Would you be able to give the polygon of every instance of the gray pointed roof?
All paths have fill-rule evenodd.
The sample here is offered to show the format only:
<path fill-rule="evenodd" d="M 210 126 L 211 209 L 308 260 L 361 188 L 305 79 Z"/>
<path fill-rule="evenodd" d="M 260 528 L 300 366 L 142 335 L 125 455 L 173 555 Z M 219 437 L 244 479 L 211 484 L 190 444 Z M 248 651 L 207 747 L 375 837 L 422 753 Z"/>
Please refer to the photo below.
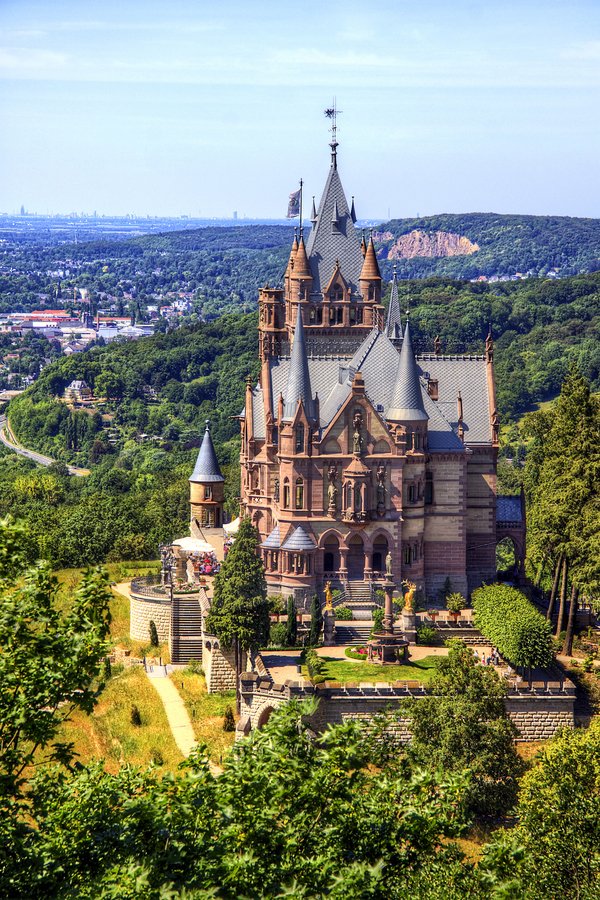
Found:
<path fill-rule="evenodd" d="M 279 525 L 277 525 L 263 542 L 261 546 L 264 548 L 273 549 L 280 549 L 280 532 Z"/>
<path fill-rule="evenodd" d="M 402 340 L 402 335 L 401 315 L 398 292 L 398 286 L 396 273 L 394 270 L 391 293 L 386 325 L 386 333 L 391 340 Z"/>
<path fill-rule="evenodd" d="M 282 549 L 289 551 L 315 550 L 315 543 L 302 526 L 298 526 L 283 544 Z"/>
<path fill-rule="evenodd" d="M 297 316 L 289 369 L 287 385 L 284 395 L 284 410 L 283 419 L 288 420 L 293 419 L 297 411 L 298 401 L 302 400 L 306 414 L 309 419 L 315 419 L 315 405 L 312 393 L 301 308 L 298 307 Z"/>
<path fill-rule="evenodd" d="M 311 231 L 307 246 L 307 251 L 311 273 L 313 280 L 312 293 L 321 294 L 330 282 L 337 260 L 339 260 L 341 272 L 353 295 L 359 294 L 358 284 L 363 262 L 360 240 L 355 228 L 336 165 L 332 162 L 318 210 L 315 224 Z M 332 229 L 332 222 L 336 222 L 337 227 Z"/>
<path fill-rule="evenodd" d="M 224 482 L 225 479 L 220 470 L 209 428 L 209 423 L 207 420 L 205 433 L 203 439 L 192 475 L 189 480 L 190 482 L 203 483 L 211 483 Z"/>
<path fill-rule="evenodd" d="M 424 408 L 418 368 L 412 346 L 409 323 L 407 321 L 393 390 L 390 403 L 386 416 L 388 420 L 400 422 L 409 421 L 424 421 L 429 418 Z"/>

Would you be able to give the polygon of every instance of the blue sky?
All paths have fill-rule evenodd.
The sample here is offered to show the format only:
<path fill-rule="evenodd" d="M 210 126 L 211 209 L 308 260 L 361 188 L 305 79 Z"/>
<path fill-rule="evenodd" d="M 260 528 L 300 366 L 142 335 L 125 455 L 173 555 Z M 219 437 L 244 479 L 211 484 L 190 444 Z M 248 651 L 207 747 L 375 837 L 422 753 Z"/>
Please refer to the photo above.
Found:
<path fill-rule="evenodd" d="M 224 0 L 101 0 L 0 0 L 0 211 L 15 212 L 22 204 L 33 211 L 222 216 L 282 216 L 288 195 L 303 176 L 307 197 L 322 190 L 329 159 L 327 122 L 322 112 L 335 95 L 339 109 L 339 166 L 347 193 L 355 195 L 360 218 L 475 211 L 600 216 L 600 0 L 493 0 L 441 2 L 305 0 L 301 3 Z"/>

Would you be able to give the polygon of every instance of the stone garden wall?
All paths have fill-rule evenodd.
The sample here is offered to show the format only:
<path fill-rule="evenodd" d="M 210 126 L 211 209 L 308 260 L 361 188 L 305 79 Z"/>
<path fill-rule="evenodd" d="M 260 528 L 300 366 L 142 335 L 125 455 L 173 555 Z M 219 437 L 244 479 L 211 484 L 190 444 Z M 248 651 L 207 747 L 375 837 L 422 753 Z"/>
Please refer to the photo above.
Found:
<path fill-rule="evenodd" d="M 149 642 L 149 624 L 151 620 L 155 623 L 160 643 L 167 642 L 170 636 L 171 605 L 168 598 L 164 600 L 138 597 L 131 595 L 130 604 L 130 635 L 134 640 Z"/>
<path fill-rule="evenodd" d="M 236 682 L 234 656 L 233 649 L 227 650 L 221 647 L 219 639 L 215 636 L 203 634 L 202 666 L 206 680 L 207 689 L 208 693 L 231 691 L 236 689 Z M 241 660 L 242 670 L 246 667 L 247 660 L 245 652 Z"/>
<path fill-rule="evenodd" d="M 303 685 L 289 681 L 284 684 L 273 683 L 270 678 L 251 673 L 246 673 L 241 676 L 242 706 L 236 736 L 241 737 L 265 724 L 272 710 L 294 698 L 301 699 L 317 696 L 320 705 L 310 720 L 310 725 L 319 732 L 329 724 L 341 723 L 350 719 L 366 720 L 387 709 L 396 707 L 409 697 L 422 698 L 427 694 L 422 686 L 404 682 L 354 685 Z M 510 691 L 505 701 L 507 712 L 519 730 L 518 741 L 534 741 L 550 739 L 561 727 L 574 727 L 575 686 L 570 682 L 541 682 L 531 688 L 526 685 Z M 400 720 L 393 726 L 397 735 L 403 742 L 410 739 L 406 721 Z"/>

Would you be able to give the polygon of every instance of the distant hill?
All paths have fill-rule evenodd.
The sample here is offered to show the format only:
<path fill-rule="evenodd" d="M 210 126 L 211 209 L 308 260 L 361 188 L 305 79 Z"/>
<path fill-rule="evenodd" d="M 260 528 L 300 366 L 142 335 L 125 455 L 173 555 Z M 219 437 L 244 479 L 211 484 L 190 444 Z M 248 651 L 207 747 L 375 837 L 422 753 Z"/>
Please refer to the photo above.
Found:
<path fill-rule="evenodd" d="M 394 261 L 400 277 L 421 278 L 433 275 L 469 279 L 481 276 L 510 276 L 519 273 L 545 276 L 550 273 L 562 276 L 600 271 L 600 219 L 543 216 L 505 215 L 489 213 L 439 215 L 423 218 L 393 220 L 382 225 L 375 234 L 379 257 L 387 272 Z"/>

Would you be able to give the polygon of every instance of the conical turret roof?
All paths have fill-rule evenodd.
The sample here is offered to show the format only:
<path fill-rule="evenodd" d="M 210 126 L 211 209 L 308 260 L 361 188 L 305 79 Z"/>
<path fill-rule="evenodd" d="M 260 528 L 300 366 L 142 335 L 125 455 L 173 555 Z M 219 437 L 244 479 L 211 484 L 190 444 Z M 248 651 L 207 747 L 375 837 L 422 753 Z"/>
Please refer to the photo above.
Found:
<path fill-rule="evenodd" d="M 309 419 L 315 419 L 315 407 L 311 387 L 301 308 L 298 308 L 286 391 L 284 397 L 284 411 L 283 416 L 284 420 L 291 420 L 295 416 L 299 400 L 302 400 L 306 414 Z"/>
<path fill-rule="evenodd" d="M 371 237 L 368 244 L 360 277 L 363 280 L 381 280 L 381 276 L 372 236 Z"/>
<path fill-rule="evenodd" d="M 391 293 L 386 325 L 386 333 L 389 338 L 393 340 L 397 340 L 402 338 L 402 332 L 401 317 L 396 270 L 394 270 Z"/>
<path fill-rule="evenodd" d="M 209 483 L 224 482 L 224 477 L 221 472 L 210 433 L 210 424 L 207 419 L 205 432 L 192 475 L 189 480 L 190 482 L 201 483 Z"/>
<path fill-rule="evenodd" d="M 400 354 L 394 387 L 386 418 L 391 421 L 398 422 L 428 420 L 429 417 L 425 411 L 417 365 L 412 346 L 409 323 L 407 322 Z"/>
<path fill-rule="evenodd" d="M 307 254 L 303 235 L 301 234 L 295 257 L 295 262 L 293 274 L 293 277 L 310 277 L 310 273 Z"/>

